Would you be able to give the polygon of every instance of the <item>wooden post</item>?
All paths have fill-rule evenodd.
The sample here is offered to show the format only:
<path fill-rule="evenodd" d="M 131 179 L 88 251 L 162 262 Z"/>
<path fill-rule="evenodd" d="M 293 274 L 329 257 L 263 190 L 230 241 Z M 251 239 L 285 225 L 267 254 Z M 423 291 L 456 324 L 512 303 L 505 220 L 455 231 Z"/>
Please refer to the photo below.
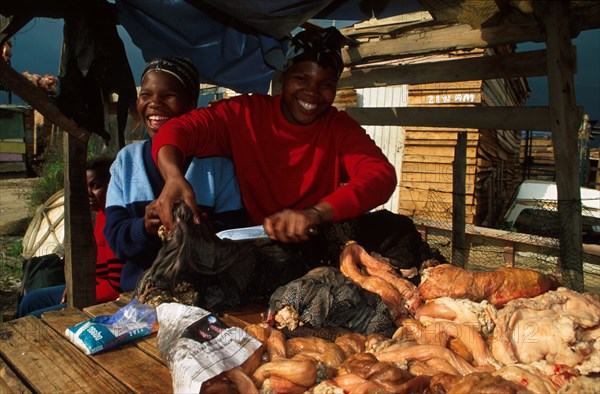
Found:
<path fill-rule="evenodd" d="M 583 291 L 583 270 L 581 198 L 578 180 L 578 129 L 580 117 L 576 106 L 574 80 L 575 61 L 572 49 L 570 36 L 568 3 L 560 1 L 546 1 L 539 5 L 540 15 L 545 22 L 547 45 L 548 89 L 552 138 L 553 142 L 558 200 L 558 211 L 560 222 L 560 258 L 564 281 L 563 285 L 577 291 Z"/>
<path fill-rule="evenodd" d="M 95 286 L 96 250 L 92 227 L 86 180 L 85 167 L 87 152 L 87 143 L 69 134 L 65 133 L 63 137 L 64 155 L 65 214 L 64 221 L 65 274 L 67 286 L 67 302 L 69 307 L 83 308 L 96 303 Z"/>
<path fill-rule="evenodd" d="M 514 267 L 515 261 L 515 242 L 507 242 L 503 249 L 503 255 L 505 266 L 506 267 Z"/>
<path fill-rule="evenodd" d="M 5 62 L 0 60 L 0 81 L 3 85 L 29 104 L 51 122 L 73 136 L 87 143 L 90 137 L 90 132 L 82 128 L 73 120 L 64 116 L 55 103 L 48 98 L 48 95 L 43 92 Z"/>
<path fill-rule="evenodd" d="M 452 264 L 465 268 L 466 263 L 466 252 L 467 248 L 465 228 L 466 202 L 466 165 L 467 143 L 467 132 L 463 131 L 458 133 L 454 155 L 453 168 L 453 198 L 452 213 L 453 217 L 452 230 Z"/>

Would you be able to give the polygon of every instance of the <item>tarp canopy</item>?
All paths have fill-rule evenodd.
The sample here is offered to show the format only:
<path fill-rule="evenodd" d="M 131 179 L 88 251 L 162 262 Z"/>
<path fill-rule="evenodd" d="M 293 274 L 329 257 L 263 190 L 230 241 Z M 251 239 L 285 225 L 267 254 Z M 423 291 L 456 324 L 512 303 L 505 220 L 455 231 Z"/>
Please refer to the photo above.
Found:
<path fill-rule="evenodd" d="M 132 38 L 134 44 L 140 48 L 146 62 L 157 56 L 182 56 L 190 58 L 199 70 L 201 81 L 233 89 L 238 92 L 267 92 L 274 72 L 283 66 L 291 32 L 310 19 L 331 19 L 361 21 L 373 17 L 382 18 L 423 9 L 417 0 L 381 1 L 348 0 L 344 1 L 322 0 L 225 1 L 219 0 L 116 0 L 119 21 Z"/>

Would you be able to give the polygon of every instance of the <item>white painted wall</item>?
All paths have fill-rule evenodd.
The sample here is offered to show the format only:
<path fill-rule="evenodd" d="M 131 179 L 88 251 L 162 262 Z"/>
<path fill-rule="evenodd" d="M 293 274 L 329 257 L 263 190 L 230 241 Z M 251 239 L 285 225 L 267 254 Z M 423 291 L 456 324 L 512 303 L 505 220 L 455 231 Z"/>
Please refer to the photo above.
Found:
<path fill-rule="evenodd" d="M 405 131 L 403 127 L 399 126 L 363 126 L 371 137 L 382 150 L 388 159 L 395 167 L 398 181 L 401 179 L 402 160 L 404 148 L 405 136 Z M 406 107 L 408 103 L 408 85 L 402 85 L 400 86 L 392 86 L 371 88 L 357 89 L 357 99 L 358 107 Z M 394 213 L 398 213 L 398 206 L 400 185 L 398 183 L 394 192 L 388 202 L 375 209 L 386 209 Z"/>

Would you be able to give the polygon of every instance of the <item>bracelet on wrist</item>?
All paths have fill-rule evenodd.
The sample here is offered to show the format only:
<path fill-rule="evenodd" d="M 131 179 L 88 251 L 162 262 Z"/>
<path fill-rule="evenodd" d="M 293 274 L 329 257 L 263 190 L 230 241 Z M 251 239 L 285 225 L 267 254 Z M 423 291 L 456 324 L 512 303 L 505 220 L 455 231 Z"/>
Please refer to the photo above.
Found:
<path fill-rule="evenodd" d="M 323 222 L 323 214 L 319 209 L 314 206 L 311 206 L 307 208 L 317 213 L 319 221 L 318 224 L 322 224 Z"/>

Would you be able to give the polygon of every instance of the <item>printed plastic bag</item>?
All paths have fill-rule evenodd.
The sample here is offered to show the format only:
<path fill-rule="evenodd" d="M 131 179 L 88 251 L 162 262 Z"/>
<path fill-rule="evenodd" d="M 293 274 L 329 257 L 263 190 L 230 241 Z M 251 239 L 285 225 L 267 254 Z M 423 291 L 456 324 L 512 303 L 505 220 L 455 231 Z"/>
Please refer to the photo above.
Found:
<path fill-rule="evenodd" d="M 70 327 L 65 330 L 65 334 L 68 339 L 87 354 L 93 354 L 116 346 L 150 334 L 156 330 L 155 322 L 157 321 L 155 307 L 147 304 L 139 304 L 135 298 L 128 304 L 112 315 L 99 316 L 87 320 L 74 326 Z"/>
<path fill-rule="evenodd" d="M 158 339 L 158 350 L 169 367 L 173 380 L 173 387 L 174 393 L 198 393 L 202 387 L 202 383 L 222 373 L 240 365 L 246 361 L 262 344 L 239 327 L 228 327 L 212 313 L 201 308 L 175 303 L 163 303 L 157 307 L 157 313 L 159 324 Z"/>

